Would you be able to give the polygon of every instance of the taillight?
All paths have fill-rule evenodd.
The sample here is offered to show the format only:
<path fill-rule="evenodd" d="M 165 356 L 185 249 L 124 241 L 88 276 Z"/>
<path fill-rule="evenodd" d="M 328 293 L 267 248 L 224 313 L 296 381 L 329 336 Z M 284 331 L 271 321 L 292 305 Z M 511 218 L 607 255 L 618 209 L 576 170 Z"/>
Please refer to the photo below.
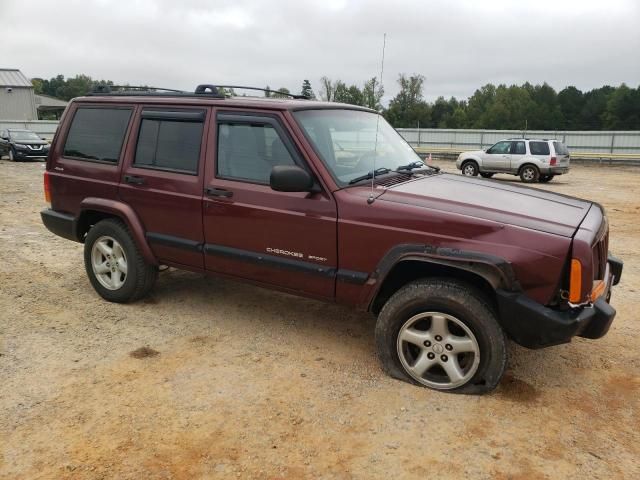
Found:
<path fill-rule="evenodd" d="M 550 165 L 552 166 L 556 165 L 557 159 L 555 156 L 552 156 L 550 159 Z"/>
<path fill-rule="evenodd" d="M 45 170 L 43 179 L 44 185 L 44 192 L 45 200 L 47 203 L 51 203 L 50 179 L 49 174 L 49 173 Z"/>
<path fill-rule="evenodd" d="M 572 259 L 570 269 L 569 297 L 569 301 L 572 303 L 579 303 L 581 299 L 582 285 L 582 266 L 579 260 L 575 259 Z"/>

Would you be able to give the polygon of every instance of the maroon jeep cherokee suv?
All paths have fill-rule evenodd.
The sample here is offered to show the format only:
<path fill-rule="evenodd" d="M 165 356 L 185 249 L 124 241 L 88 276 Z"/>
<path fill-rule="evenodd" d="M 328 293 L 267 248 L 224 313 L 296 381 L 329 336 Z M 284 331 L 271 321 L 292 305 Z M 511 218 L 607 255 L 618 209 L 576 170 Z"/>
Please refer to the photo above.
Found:
<path fill-rule="evenodd" d="M 531 349 L 568 342 L 574 336 L 598 339 L 607 332 L 616 312 L 609 304 L 611 286 L 619 283 L 623 263 L 608 253 L 608 221 L 601 206 L 592 202 L 530 188 L 481 179 L 445 174 L 423 163 L 396 131 L 376 112 L 356 106 L 300 100 L 224 96 L 215 86 L 199 86 L 194 93 L 105 91 L 72 100 L 66 110 L 52 144 L 44 180 L 45 194 L 52 207 L 41 212 L 44 224 L 52 233 L 84 244 L 85 270 L 95 290 L 108 301 L 127 302 L 141 298 L 152 288 L 161 265 L 218 275 L 317 299 L 349 305 L 378 315 L 375 334 L 378 356 L 391 376 L 439 390 L 472 393 L 488 392 L 498 384 L 506 365 L 506 336 Z"/>

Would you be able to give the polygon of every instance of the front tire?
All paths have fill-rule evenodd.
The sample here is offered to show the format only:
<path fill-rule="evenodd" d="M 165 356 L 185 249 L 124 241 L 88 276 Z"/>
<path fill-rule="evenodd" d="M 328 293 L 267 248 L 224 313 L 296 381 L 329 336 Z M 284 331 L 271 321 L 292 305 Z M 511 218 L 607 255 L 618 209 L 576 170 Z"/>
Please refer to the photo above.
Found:
<path fill-rule="evenodd" d="M 462 164 L 461 169 L 462 175 L 467 176 L 477 176 L 479 172 L 478 164 L 474 161 L 467 161 Z"/>
<path fill-rule="evenodd" d="M 9 160 L 13 162 L 14 161 L 16 161 L 16 158 L 14 152 L 12 148 L 9 148 Z"/>
<path fill-rule="evenodd" d="M 527 183 L 535 183 L 539 181 L 540 175 L 539 169 L 534 165 L 524 165 L 520 170 L 520 177 L 522 182 Z"/>
<path fill-rule="evenodd" d="M 480 172 L 480 176 L 484 178 L 492 178 L 494 174 L 495 173 L 484 172 Z"/>
<path fill-rule="evenodd" d="M 507 352 L 505 337 L 494 312 L 481 293 L 472 286 L 452 279 L 422 279 L 408 284 L 396 292 L 385 304 L 377 320 L 375 336 L 378 355 L 385 371 L 392 377 L 436 390 L 460 393 L 485 393 L 495 389 L 506 368 Z"/>
<path fill-rule="evenodd" d="M 119 303 L 125 303 L 134 301 L 146 295 L 154 285 L 158 272 L 157 267 L 146 263 L 138 249 L 133 238 L 125 224 L 117 219 L 107 219 L 99 222 L 89 230 L 85 240 L 84 254 L 85 270 L 93 287 L 100 296 L 109 301 Z"/>

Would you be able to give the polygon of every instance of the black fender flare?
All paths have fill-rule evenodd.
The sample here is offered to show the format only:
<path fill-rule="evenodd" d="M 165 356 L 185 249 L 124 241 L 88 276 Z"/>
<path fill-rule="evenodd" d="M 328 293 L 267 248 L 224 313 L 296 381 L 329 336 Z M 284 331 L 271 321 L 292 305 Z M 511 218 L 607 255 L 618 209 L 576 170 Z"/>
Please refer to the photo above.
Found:
<path fill-rule="evenodd" d="M 368 300 L 369 309 L 377 297 L 386 278 L 395 266 L 404 261 L 417 261 L 459 269 L 476 275 L 482 278 L 495 290 L 499 289 L 512 292 L 521 292 L 522 288 L 517 280 L 511 263 L 500 257 L 482 252 L 478 252 L 446 247 L 441 247 L 425 244 L 401 244 L 390 249 L 380 261 L 370 276 L 370 281 L 376 282 Z"/>

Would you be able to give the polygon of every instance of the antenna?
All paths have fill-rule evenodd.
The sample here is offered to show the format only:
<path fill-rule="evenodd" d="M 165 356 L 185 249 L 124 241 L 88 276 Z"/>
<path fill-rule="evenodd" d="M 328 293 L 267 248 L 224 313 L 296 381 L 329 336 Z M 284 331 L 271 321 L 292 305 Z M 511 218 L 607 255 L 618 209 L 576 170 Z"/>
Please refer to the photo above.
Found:
<path fill-rule="evenodd" d="M 372 172 L 371 185 L 371 190 L 369 198 L 367 200 L 367 204 L 371 204 L 375 201 L 374 194 L 374 187 L 376 168 L 377 146 L 379 127 L 380 113 L 378 112 L 376 123 L 376 128 L 374 144 L 373 168 Z M 383 35 L 383 43 L 381 64 L 380 75 L 380 84 L 382 87 L 382 79 L 384 68 L 384 62 L 386 43 L 386 32 Z"/>

